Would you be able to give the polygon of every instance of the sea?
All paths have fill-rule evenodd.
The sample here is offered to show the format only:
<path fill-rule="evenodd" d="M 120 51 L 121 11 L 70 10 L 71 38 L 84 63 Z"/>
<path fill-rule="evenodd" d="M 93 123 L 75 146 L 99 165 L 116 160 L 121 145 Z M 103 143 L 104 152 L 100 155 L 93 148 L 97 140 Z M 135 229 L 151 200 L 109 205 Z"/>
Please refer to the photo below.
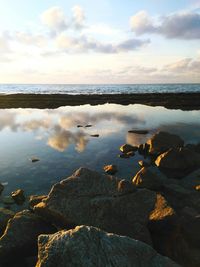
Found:
<path fill-rule="evenodd" d="M 143 93 L 175 93 L 186 92 L 184 93 L 193 92 L 200 92 L 200 84 L 121 84 L 109 85 L 103 84 L 99 85 L 83 84 L 58 84 L 60 85 L 52 84 L 0 84 L 0 94 L 13 94 L 17 93 L 28 94 L 70 94 L 74 95 L 85 94 L 120 94 Z"/>

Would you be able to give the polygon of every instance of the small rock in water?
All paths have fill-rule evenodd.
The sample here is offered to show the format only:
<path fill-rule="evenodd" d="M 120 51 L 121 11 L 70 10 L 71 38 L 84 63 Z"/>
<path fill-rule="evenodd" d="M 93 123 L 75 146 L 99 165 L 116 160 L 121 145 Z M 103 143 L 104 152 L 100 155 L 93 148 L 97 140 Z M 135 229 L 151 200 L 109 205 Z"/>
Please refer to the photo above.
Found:
<path fill-rule="evenodd" d="M 99 134 L 91 134 L 93 135 L 89 135 L 92 137 L 99 137 Z"/>
<path fill-rule="evenodd" d="M 2 192 L 3 192 L 4 188 L 3 184 L 0 183 L 0 196 Z"/>
<path fill-rule="evenodd" d="M 126 159 L 131 157 L 127 154 L 123 153 L 124 154 L 119 154 L 118 157 L 122 158 L 126 158 Z"/>
<path fill-rule="evenodd" d="M 34 163 L 40 161 L 40 159 L 35 157 L 34 157 L 32 158 L 31 159 L 32 163 Z"/>
<path fill-rule="evenodd" d="M 109 174 L 114 175 L 118 170 L 116 165 L 106 165 L 108 166 L 104 166 L 104 168 L 103 168 L 106 173 Z"/>
<path fill-rule="evenodd" d="M 126 154 L 130 152 L 133 152 L 138 150 L 138 147 L 127 144 L 125 144 L 121 146 L 120 149 L 121 152 Z"/>
<path fill-rule="evenodd" d="M 19 189 L 13 192 L 12 193 L 11 195 L 14 200 L 16 204 L 21 205 L 23 204 L 25 200 L 24 191 L 21 189 Z"/>
<path fill-rule="evenodd" d="M 15 203 L 13 198 L 10 196 L 4 196 L 3 199 L 3 203 L 6 205 L 11 205 Z"/>
<path fill-rule="evenodd" d="M 147 130 L 131 130 L 127 132 L 137 134 L 145 135 L 149 133 L 149 131 Z"/>
<path fill-rule="evenodd" d="M 85 128 L 89 128 L 93 126 L 89 124 L 85 126 Z"/>
<path fill-rule="evenodd" d="M 198 191 L 200 191 L 200 185 L 198 185 L 194 188 Z"/>
<path fill-rule="evenodd" d="M 78 128 L 84 127 L 81 125 L 77 125 L 77 129 Z"/>

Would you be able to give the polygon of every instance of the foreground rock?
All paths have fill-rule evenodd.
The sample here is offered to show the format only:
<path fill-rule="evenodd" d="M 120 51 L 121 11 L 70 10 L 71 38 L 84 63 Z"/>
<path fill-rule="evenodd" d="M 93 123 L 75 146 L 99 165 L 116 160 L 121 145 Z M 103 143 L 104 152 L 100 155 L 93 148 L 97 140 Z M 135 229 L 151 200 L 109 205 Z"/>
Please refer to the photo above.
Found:
<path fill-rule="evenodd" d="M 120 147 L 120 151 L 125 154 L 129 153 L 130 152 L 134 152 L 138 150 L 138 147 L 127 144 L 125 144 Z"/>
<path fill-rule="evenodd" d="M 165 132 L 161 132 L 163 131 L 156 133 L 153 137 L 148 140 L 147 143 L 149 146 L 149 153 L 155 155 L 163 153 L 172 148 L 182 147 L 184 144 L 184 142 L 179 136 Z"/>
<path fill-rule="evenodd" d="M 40 234 L 45 233 L 51 233 L 55 232 L 55 228 L 50 226 L 38 216 L 34 214 L 27 210 L 17 213 L 13 218 L 9 220 L 5 231 L 3 235 L 0 239 L 0 262 L 6 262 L 10 260 L 10 259 L 14 260 L 15 258 L 28 256 L 33 255 L 37 252 L 37 238 Z"/>
<path fill-rule="evenodd" d="M 149 233 L 146 227 L 149 215 L 155 204 L 156 199 L 156 195 L 154 192 L 144 189 L 136 190 L 134 185 L 130 182 L 118 179 L 113 176 L 101 175 L 93 171 L 83 168 L 81 168 L 70 177 L 53 186 L 52 190 L 46 199 L 34 207 L 34 210 L 43 217 L 46 217 L 58 227 L 69 227 L 73 225 L 88 225 L 97 227 L 108 232 L 112 232 L 117 234 L 129 236 L 151 244 Z"/>
<path fill-rule="evenodd" d="M 175 178 L 181 178 L 192 172 L 197 169 L 200 168 L 200 154 L 195 152 L 195 151 L 182 147 L 183 148 L 179 148 L 171 149 L 164 153 L 159 156 L 158 157 L 155 162 L 156 165 L 170 177 Z"/>
<path fill-rule="evenodd" d="M 33 209 L 33 207 L 39 203 L 45 198 L 48 196 L 44 195 L 31 195 L 29 199 L 29 208 L 32 209 Z"/>
<path fill-rule="evenodd" d="M 153 249 L 149 246 L 143 243 L 130 238 L 106 233 L 97 228 L 85 226 L 79 226 L 74 229 L 67 231 L 61 231 L 53 235 L 42 235 L 38 237 L 39 255 L 36 267 L 54 267 L 59 265 L 59 267 L 72 267 L 76 266 L 83 267 L 103 267 L 107 266 L 118 267 L 129 267 L 127 266 L 136 267 L 177 267 L 179 266 L 168 258 L 160 255 Z"/>
<path fill-rule="evenodd" d="M 135 186 L 142 188 L 146 188 L 151 190 L 158 191 L 163 185 L 166 180 L 166 177 L 160 172 L 158 168 L 154 167 L 143 167 L 134 177 L 132 181 Z"/>

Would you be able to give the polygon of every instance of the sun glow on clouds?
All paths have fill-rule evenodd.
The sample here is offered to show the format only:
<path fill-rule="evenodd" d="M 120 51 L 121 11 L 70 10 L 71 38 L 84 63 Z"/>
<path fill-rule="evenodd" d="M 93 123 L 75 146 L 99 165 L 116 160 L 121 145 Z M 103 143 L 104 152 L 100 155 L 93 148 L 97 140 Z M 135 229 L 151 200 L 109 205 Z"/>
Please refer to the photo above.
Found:
<path fill-rule="evenodd" d="M 152 16 L 146 10 L 142 10 L 135 13 L 130 17 L 124 18 L 127 23 L 127 30 L 108 24 L 103 21 L 89 22 L 89 18 L 81 5 L 71 6 L 71 10 L 66 10 L 60 6 L 54 6 L 50 7 L 39 14 L 38 30 L 30 30 L 26 31 L 20 28 L 16 31 L 11 29 L 0 33 L 0 65 L 1 69 L 0 78 L 0 82 L 25 83 L 138 83 L 159 82 L 200 82 L 200 66 L 199 47 L 197 47 L 197 43 L 200 38 L 200 15 L 196 10 L 178 11 L 164 16 L 160 15 Z M 191 42 L 190 56 L 186 55 L 182 52 L 182 56 L 174 54 L 180 50 L 174 46 L 173 39 L 179 40 L 178 45 L 184 46 L 187 42 Z M 164 47 L 160 56 L 156 47 L 158 41 L 162 44 L 166 42 L 168 47 L 165 54 Z M 170 57 L 168 52 L 173 50 Z M 172 50 L 169 49 L 172 43 Z M 193 45 L 196 50 L 192 49 Z M 130 22 L 129 28 L 128 21 Z"/>

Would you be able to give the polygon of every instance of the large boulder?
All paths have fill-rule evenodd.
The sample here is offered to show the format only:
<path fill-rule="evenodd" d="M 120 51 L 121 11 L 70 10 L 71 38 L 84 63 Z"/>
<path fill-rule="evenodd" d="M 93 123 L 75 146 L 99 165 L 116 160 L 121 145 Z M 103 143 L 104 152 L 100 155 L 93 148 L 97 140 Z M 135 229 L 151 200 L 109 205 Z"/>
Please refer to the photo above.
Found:
<path fill-rule="evenodd" d="M 55 228 L 51 226 L 44 221 L 38 216 L 27 210 L 14 214 L 16 215 L 8 221 L 7 226 L 4 233 L 0 239 L 0 262 L 9 261 L 10 259 L 14 260 L 19 257 L 22 258 L 27 256 L 34 255 L 37 251 L 37 238 L 40 234 L 45 233 L 51 233 L 55 232 Z"/>
<path fill-rule="evenodd" d="M 147 188 L 151 190 L 157 191 L 162 188 L 163 185 L 166 180 L 167 180 L 165 176 L 161 173 L 157 167 L 143 167 L 134 177 L 132 181 L 135 186 L 142 188 Z"/>
<path fill-rule="evenodd" d="M 72 267 L 76 266 L 83 267 L 112 267 L 129 267 L 127 266 L 136 267 L 178 267 L 178 265 L 168 258 L 160 255 L 153 249 L 149 246 L 139 241 L 133 239 L 104 232 L 97 228 L 85 226 L 77 226 L 76 228 L 68 231 L 60 231 L 53 235 L 43 235 L 39 236 L 38 241 L 39 252 L 38 253 L 38 261 L 35 267 L 57 267 L 59 262 L 59 267 Z"/>
<path fill-rule="evenodd" d="M 58 227 L 70 227 L 74 225 L 88 225 L 97 227 L 108 232 L 112 232 L 117 234 L 129 236 L 143 241 L 149 243 L 151 242 L 146 226 L 150 212 L 154 206 L 156 198 L 156 194 L 153 192 L 145 189 L 137 190 L 131 182 L 123 180 L 120 180 L 114 176 L 102 175 L 90 170 L 83 168 L 81 168 L 70 177 L 53 186 L 47 198 L 33 208 L 34 210 L 43 217 L 46 217 Z"/>
<path fill-rule="evenodd" d="M 155 164 L 170 177 L 173 178 L 181 178 L 185 176 L 191 172 L 199 168 L 200 168 L 200 154 L 193 151 L 189 149 L 185 148 L 181 147 L 183 148 L 179 148 L 171 149 L 166 152 L 162 154 L 156 159 Z"/>
<path fill-rule="evenodd" d="M 149 153 L 155 155 L 165 152 L 171 148 L 174 148 L 181 147 L 184 145 L 184 141 L 178 136 L 174 134 L 166 133 L 168 132 L 161 132 L 163 131 L 156 133 L 153 137 L 148 140 L 147 143 L 149 146 Z"/>

